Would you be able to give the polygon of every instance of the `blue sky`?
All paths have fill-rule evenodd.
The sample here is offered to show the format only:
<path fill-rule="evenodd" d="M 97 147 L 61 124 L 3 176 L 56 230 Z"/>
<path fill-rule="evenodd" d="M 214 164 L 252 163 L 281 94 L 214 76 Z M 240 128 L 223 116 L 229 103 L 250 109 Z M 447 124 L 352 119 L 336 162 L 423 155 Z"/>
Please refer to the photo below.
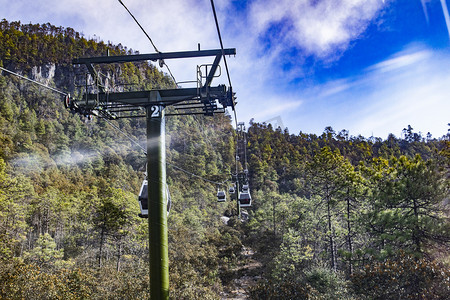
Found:
<path fill-rule="evenodd" d="M 243 1 L 215 0 L 225 48 L 237 48 L 237 56 L 228 58 L 233 88 L 238 95 L 237 121 L 247 122 L 253 118 L 257 123 L 276 118 L 294 134 L 302 132 L 321 134 L 326 126 L 331 126 L 337 131 L 348 129 L 351 135 L 375 136 L 385 138 L 390 132 L 399 137 L 403 128 L 410 124 L 416 132 L 431 132 L 435 138 L 446 134 L 450 120 L 450 19 L 448 15 L 449 0 L 267 0 Z M 1 17 L 11 21 L 19 20 L 23 23 L 51 23 L 58 26 L 71 27 L 89 37 L 122 44 L 144 53 L 152 53 L 153 49 L 147 39 L 117 0 L 50 0 L 20 1 L 0 0 L 2 11 Z M 150 35 L 161 52 L 194 50 L 200 42 L 202 49 L 220 48 L 209 0 L 123 0 Z M 195 80 L 197 63 L 210 63 L 211 59 L 202 61 L 188 59 L 183 61 L 167 61 L 177 81 Z M 227 83 L 223 75 L 212 84 Z"/>

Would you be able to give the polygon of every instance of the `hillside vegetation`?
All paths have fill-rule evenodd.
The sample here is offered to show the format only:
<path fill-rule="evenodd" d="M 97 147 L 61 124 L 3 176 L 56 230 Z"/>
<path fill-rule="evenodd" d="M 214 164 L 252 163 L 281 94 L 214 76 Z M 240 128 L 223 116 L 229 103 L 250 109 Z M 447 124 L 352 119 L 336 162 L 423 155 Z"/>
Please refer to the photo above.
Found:
<path fill-rule="evenodd" d="M 347 130 L 336 132 L 328 126 L 321 136 L 303 133 L 294 134 L 251 121 L 247 134 L 247 155 L 253 206 L 247 210 L 249 217 L 244 223 L 236 217 L 235 202 L 217 203 L 217 186 L 203 179 L 219 182 L 230 179 L 235 165 L 236 134 L 227 114 L 212 117 L 184 116 L 167 118 L 167 180 L 172 200 L 169 223 L 170 293 L 172 299 L 221 299 L 224 288 L 231 285 L 236 277 L 236 266 L 246 260 L 242 247 L 251 248 L 262 267 L 257 270 L 258 282 L 246 292 L 251 299 L 444 299 L 450 298 L 449 245 L 450 236 L 449 205 L 450 135 L 436 138 L 416 132 L 408 125 L 400 139 L 390 134 L 387 139 L 350 136 Z M 148 299 L 148 220 L 139 218 L 137 196 L 145 172 L 145 156 L 139 147 L 115 128 L 109 122 L 145 147 L 145 119 L 127 119 L 109 121 L 72 114 L 64 108 L 61 95 L 5 73 L 0 73 L 0 299 Z M 111 54 L 123 55 L 136 53 L 123 46 L 85 38 L 73 29 L 57 27 L 50 24 L 35 25 L 3 20 L 0 24 L 0 66 L 34 79 L 78 97 L 84 90 L 76 84 L 87 70 L 70 64 L 73 58 Z M 111 81 L 123 90 L 137 90 L 175 87 L 171 79 L 149 63 L 102 66 L 101 72 L 108 75 Z M 223 215 L 231 218 L 227 226 L 220 220 Z"/>

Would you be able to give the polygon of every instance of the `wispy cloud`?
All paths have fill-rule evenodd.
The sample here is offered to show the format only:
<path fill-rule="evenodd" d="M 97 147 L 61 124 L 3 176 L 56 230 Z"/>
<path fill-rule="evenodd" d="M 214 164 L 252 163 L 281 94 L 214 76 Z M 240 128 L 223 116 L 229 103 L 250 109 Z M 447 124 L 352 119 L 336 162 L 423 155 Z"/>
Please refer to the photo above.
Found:
<path fill-rule="evenodd" d="M 372 135 L 386 138 L 388 133 L 393 133 L 398 136 L 403 128 L 410 124 L 416 131 L 431 132 L 436 136 L 443 136 L 446 132 L 445 127 L 449 120 L 450 103 L 446 86 L 450 80 L 450 76 L 446 70 L 450 67 L 450 60 L 445 54 L 415 45 L 369 68 L 361 75 L 341 79 L 318 86 L 309 92 L 309 99 L 305 104 L 308 109 L 312 103 L 321 110 L 323 118 L 322 122 L 314 121 L 315 126 L 321 126 L 313 131 L 317 131 L 331 124 L 336 130 L 345 129 L 349 130 L 352 135 L 362 134 L 367 137 Z M 320 103 L 327 103 L 321 107 Z M 318 115 L 315 111 L 312 115 Z"/>
<path fill-rule="evenodd" d="M 85 151 L 79 150 L 72 153 L 59 154 L 53 157 L 45 156 L 46 155 L 32 154 L 26 155 L 24 154 L 11 160 L 10 163 L 14 166 L 17 171 L 22 173 L 39 172 L 46 168 L 65 165 L 70 166 L 81 165 L 85 163 L 89 163 L 94 161 L 100 158 L 101 154 L 95 151 Z"/>
<path fill-rule="evenodd" d="M 445 127 L 449 120 L 450 102 L 448 98 L 447 86 L 450 81 L 450 75 L 444 70 L 450 68 L 450 60 L 441 53 L 433 52 L 433 57 L 429 51 L 418 51 L 416 60 L 406 69 L 391 69 L 388 74 L 382 69 L 376 69 L 369 75 L 374 81 L 374 92 L 367 98 L 370 102 L 365 112 L 366 117 L 358 120 L 357 125 L 361 130 L 366 132 L 370 130 L 378 132 L 385 132 L 397 129 L 396 135 L 400 134 L 400 130 L 408 125 L 412 125 L 417 131 L 432 132 L 437 136 L 445 135 Z"/>
<path fill-rule="evenodd" d="M 410 67 L 427 60 L 432 54 L 430 50 L 424 49 L 410 49 L 406 52 L 402 52 L 398 53 L 393 57 L 387 59 L 368 68 L 368 71 L 375 72 L 383 73 L 397 71 L 400 69 Z"/>
<path fill-rule="evenodd" d="M 447 30 L 450 38 L 450 17 L 448 8 L 446 2 L 446 0 L 440 0 L 445 20 L 447 28 Z"/>
<path fill-rule="evenodd" d="M 429 24 L 429 17 L 428 13 L 427 4 L 430 0 L 421 0 L 422 7 L 424 14 L 427 24 Z"/>
<path fill-rule="evenodd" d="M 282 113 L 286 113 L 287 111 L 291 111 L 297 109 L 302 103 L 302 101 L 298 100 L 292 100 L 280 102 L 280 99 L 271 99 L 267 100 L 273 104 L 268 106 L 267 107 L 257 111 L 253 114 L 253 117 L 259 121 L 265 118 L 272 117 L 278 115 Z"/>

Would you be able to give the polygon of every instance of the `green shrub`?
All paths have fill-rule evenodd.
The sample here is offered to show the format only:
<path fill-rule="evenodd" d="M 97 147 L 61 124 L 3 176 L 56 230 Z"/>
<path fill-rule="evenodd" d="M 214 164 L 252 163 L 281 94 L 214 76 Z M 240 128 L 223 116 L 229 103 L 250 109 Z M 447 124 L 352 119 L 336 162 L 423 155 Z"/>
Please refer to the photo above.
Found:
<path fill-rule="evenodd" d="M 380 262 L 374 262 L 366 266 L 351 277 L 352 286 L 356 293 L 367 299 L 450 299 L 450 271 L 446 268 L 433 261 L 423 258 L 419 259 L 408 255 L 402 254 L 394 259 L 390 259 Z"/>

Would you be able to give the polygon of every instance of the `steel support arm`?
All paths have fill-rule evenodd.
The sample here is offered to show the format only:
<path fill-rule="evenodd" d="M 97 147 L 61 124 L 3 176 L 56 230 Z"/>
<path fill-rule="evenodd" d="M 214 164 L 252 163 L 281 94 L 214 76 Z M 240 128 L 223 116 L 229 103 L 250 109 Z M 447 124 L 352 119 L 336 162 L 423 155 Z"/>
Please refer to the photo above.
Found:
<path fill-rule="evenodd" d="M 90 64 L 113 63 L 119 63 L 150 60 L 153 61 L 168 59 L 187 58 L 204 57 L 222 55 L 222 49 L 216 49 L 214 50 L 186 51 L 178 52 L 173 52 L 146 54 L 131 55 L 115 56 L 105 56 L 99 57 L 79 58 L 73 60 L 73 64 Z M 224 55 L 236 55 L 236 48 L 228 48 L 224 50 Z"/>
<path fill-rule="evenodd" d="M 173 89 L 127 92 L 109 93 L 89 94 L 85 97 L 90 103 L 97 100 L 101 103 L 109 103 L 116 102 L 138 106 L 144 106 L 157 104 L 152 101 L 153 97 L 152 96 L 153 93 L 159 93 L 160 95 L 162 104 L 173 104 L 177 102 L 192 99 L 200 96 L 207 90 L 194 88 L 184 88 L 182 89 Z M 208 93 L 212 96 L 222 96 L 226 95 L 226 85 L 220 85 L 216 87 L 208 87 Z M 79 105 L 83 105 L 84 99 L 76 102 Z"/>

